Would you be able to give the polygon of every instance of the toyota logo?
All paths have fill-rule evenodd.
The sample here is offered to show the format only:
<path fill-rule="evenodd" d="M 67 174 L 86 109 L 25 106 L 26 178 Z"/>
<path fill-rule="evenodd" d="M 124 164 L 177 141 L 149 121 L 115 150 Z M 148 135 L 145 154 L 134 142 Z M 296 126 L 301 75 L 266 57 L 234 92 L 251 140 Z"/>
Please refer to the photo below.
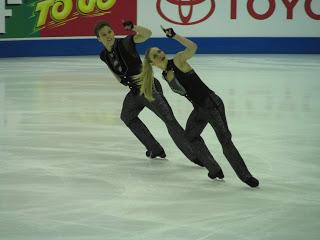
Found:
<path fill-rule="evenodd" d="M 197 24 L 204 21 L 210 17 L 213 13 L 215 9 L 215 1 L 213 0 L 164 0 L 166 1 L 178 7 L 178 11 L 181 22 L 176 21 L 171 19 L 167 16 L 165 14 L 162 9 L 161 3 L 163 0 L 157 0 L 157 5 L 156 3 L 157 10 L 160 16 L 167 21 L 175 24 L 182 25 L 190 25 Z M 208 13 L 203 17 L 197 20 L 190 22 L 193 13 L 194 7 L 206 1 L 210 1 L 211 2 L 211 6 L 209 9 Z M 184 6 L 188 6 L 189 8 L 188 14 L 186 15 L 183 13 L 182 8 Z"/>

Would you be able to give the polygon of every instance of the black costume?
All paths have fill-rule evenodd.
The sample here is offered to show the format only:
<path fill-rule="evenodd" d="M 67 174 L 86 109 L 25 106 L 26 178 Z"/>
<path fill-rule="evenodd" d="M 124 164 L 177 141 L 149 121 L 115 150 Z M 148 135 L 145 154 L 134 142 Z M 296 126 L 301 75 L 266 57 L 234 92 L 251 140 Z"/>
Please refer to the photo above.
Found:
<path fill-rule="evenodd" d="M 193 104 L 194 108 L 188 119 L 186 126 L 186 133 L 188 138 L 191 143 L 197 142 L 200 146 L 202 142 L 202 149 L 208 151 L 203 140 L 200 135 L 208 123 L 213 127 L 218 138 L 222 146 L 224 154 L 239 178 L 251 186 L 250 183 L 254 186 L 258 184 L 258 180 L 255 180 L 247 168 L 241 156 L 231 140 L 232 136 L 228 128 L 223 101 L 211 90 L 204 84 L 194 70 L 184 73 L 175 65 L 173 59 L 169 60 L 165 71 L 161 72 L 165 80 L 166 80 L 173 91 L 185 97 Z M 167 80 L 167 73 L 173 70 L 174 76 L 173 80 Z"/>
<path fill-rule="evenodd" d="M 152 111 L 165 123 L 169 133 L 175 143 L 179 148 L 191 161 L 200 165 L 204 165 L 208 169 L 210 174 L 214 175 L 222 169 L 214 162 L 213 156 L 207 156 L 198 151 L 190 143 L 187 139 L 185 132 L 175 118 L 171 108 L 163 95 L 161 86 L 158 80 L 154 79 L 155 86 L 153 90 L 154 101 L 150 102 L 143 96 L 140 96 L 139 91 L 139 87 L 135 83 L 132 76 L 139 74 L 141 70 L 142 63 L 133 40 L 133 36 L 128 36 L 121 39 L 116 39 L 111 53 L 106 49 L 103 50 L 100 55 L 101 60 L 105 62 L 113 73 L 121 79 L 120 83 L 130 88 L 130 92 L 126 96 L 124 100 L 121 115 L 122 120 L 152 155 L 155 156 L 164 151 L 161 146 L 155 139 L 144 124 L 138 117 L 138 114 L 142 111 L 144 107 L 148 107 Z"/>

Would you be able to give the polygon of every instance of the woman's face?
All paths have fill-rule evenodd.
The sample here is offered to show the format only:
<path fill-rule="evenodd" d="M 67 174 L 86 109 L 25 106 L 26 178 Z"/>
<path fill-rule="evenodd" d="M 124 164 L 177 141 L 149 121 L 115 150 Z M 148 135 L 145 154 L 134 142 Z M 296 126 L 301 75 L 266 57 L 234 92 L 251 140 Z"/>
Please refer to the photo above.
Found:
<path fill-rule="evenodd" d="M 151 49 L 149 53 L 149 57 L 151 61 L 151 63 L 152 63 L 156 66 L 162 65 L 165 60 L 166 60 L 166 56 L 164 52 L 160 49 L 156 47 L 155 47 L 151 48 Z"/>

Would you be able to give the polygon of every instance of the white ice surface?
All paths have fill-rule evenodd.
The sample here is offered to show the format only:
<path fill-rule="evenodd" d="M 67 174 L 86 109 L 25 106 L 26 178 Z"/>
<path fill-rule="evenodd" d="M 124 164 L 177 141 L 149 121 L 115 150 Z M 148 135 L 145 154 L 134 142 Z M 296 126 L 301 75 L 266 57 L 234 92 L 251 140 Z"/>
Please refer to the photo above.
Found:
<path fill-rule="evenodd" d="M 162 122 L 146 108 L 139 116 L 167 151 L 167 160 L 149 160 L 144 155 L 146 151 L 119 118 L 123 99 L 127 90 L 114 79 L 98 57 L 64 57 L 0 59 L 0 240 L 7 240 L 206 240 L 316 240 L 320 238 L 320 55 L 204 55 L 193 58 L 190 62 L 206 84 L 224 99 L 229 125 L 234 142 L 251 171 L 260 180 L 261 188 L 252 190 L 238 179 L 225 158 L 212 128 L 208 125 L 202 135 L 209 148 L 223 169 L 226 177 L 224 181 L 212 181 L 207 178 L 207 171 L 190 163 L 175 146 Z M 162 80 L 164 92 L 179 122 L 184 126 L 192 107 L 185 99 L 173 93 Z"/>

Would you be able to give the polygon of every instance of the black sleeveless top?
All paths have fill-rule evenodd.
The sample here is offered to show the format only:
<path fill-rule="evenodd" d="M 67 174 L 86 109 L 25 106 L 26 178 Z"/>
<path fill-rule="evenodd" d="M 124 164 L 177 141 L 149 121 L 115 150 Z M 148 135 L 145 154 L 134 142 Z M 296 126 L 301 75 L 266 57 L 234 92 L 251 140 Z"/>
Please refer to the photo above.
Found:
<path fill-rule="evenodd" d="M 136 48 L 136 45 L 133 39 L 133 34 L 124 38 L 118 39 L 116 37 L 112 52 L 108 52 L 105 48 L 101 51 L 100 56 L 101 60 L 107 64 L 110 70 L 120 78 L 122 84 L 131 88 L 138 88 L 135 82 L 131 77 L 140 73 L 141 71 L 142 63 L 139 55 Z M 111 54 L 115 55 L 115 59 L 119 61 L 121 68 L 121 72 L 117 69 L 114 63 L 114 59 L 109 55 Z"/>
<path fill-rule="evenodd" d="M 199 77 L 194 70 L 192 70 L 186 73 L 182 72 L 174 63 L 173 59 L 169 59 L 167 65 L 166 70 L 162 72 L 163 77 L 168 83 L 171 89 L 175 92 L 186 97 L 190 101 L 199 105 L 203 105 L 205 100 L 213 91 L 206 86 Z M 174 74 L 174 79 L 171 81 L 167 80 L 167 73 L 172 70 Z"/>

